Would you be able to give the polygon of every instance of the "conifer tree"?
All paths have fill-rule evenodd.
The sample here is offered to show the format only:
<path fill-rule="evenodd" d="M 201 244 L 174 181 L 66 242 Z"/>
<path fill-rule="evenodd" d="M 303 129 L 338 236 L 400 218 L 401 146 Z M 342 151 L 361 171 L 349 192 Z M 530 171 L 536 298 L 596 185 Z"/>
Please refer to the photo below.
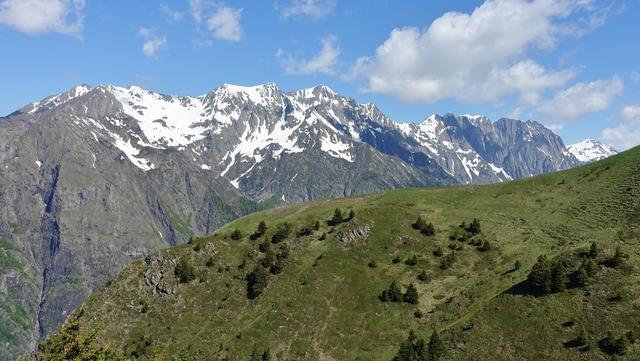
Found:
<path fill-rule="evenodd" d="M 240 240 L 242 238 L 242 234 L 240 230 L 236 229 L 231 233 L 231 239 L 234 240 Z"/>
<path fill-rule="evenodd" d="M 392 281 L 387 291 L 387 294 L 389 301 L 394 302 L 401 302 L 403 297 L 401 290 L 396 281 Z"/>
<path fill-rule="evenodd" d="M 419 216 L 416 221 L 416 222 L 412 224 L 412 228 L 413 228 L 417 230 L 421 230 L 426 226 L 426 222 Z"/>
<path fill-rule="evenodd" d="M 269 272 L 262 266 L 258 265 L 254 270 L 254 271 L 249 274 L 247 278 L 247 294 L 249 299 L 255 299 L 263 293 L 266 288 L 268 284 Z"/>
<path fill-rule="evenodd" d="M 414 284 L 410 283 L 403 297 L 404 302 L 410 303 L 413 304 L 418 304 L 419 302 L 419 296 L 416 288 Z"/>
<path fill-rule="evenodd" d="M 331 224 L 334 225 L 336 225 L 342 223 L 344 220 L 342 212 L 339 208 L 336 208 L 334 212 L 334 214 L 331 220 Z"/>
<path fill-rule="evenodd" d="M 566 285 L 568 281 L 568 277 L 564 266 L 561 261 L 554 264 L 551 272 L 552 280 L 552 290 L 555 292 L 560 292 L 566 290 Z"/>
<path fill-rule="evenodd" d="M 590 245 L 589 256 L 590 258 L 595 259 L 599 256 L 599 248 L 597 243 L 596 242 L 592 242 L 591 247 Z"/>
<path fill-rule="evenodd" d="M 195 271 L 189 260 L 186 256 L 182 256 L 178 261 L 174 270 L 174 274 L 178 279 L 180 283 L 187 283 L 195 279 Z"/>
<path fill-rule="evenodd" d="M 430 361 L 436 361 L 440 359 L 444 354 L 445 350 L 444 345 L 437 331 L 438 330 L 434 330 L 429 341 L 428 346 L 428 353 Z"/>
<path fill-rule="evenodd" d="M 578 285 L 582 287 L 583 287 L 587 285 L 589 280 L 589 276 L 587 271 L 585 267 L 580 267 L 578 271 L 577 270 L 576 280 Z"/>
<path fill-rule="evenodd" d="M 424 235 L 428 236 L 432 236 L 435 235 L 435 229 L 432 223 L 429 223 L 421 229 L 421 233 Z"/>
<path fill-rule="evenodd" d="M 315 231 L 318 231 L 320 228 L 320 222 L 318 221 L 316 221 L 313 228 L 314 228 Z"/>
<path fill-rule="evenodd" d="M 350 210 L 348 218 L 348 220 L 351 220 L 355 218 L 355 212 L 352 210 Z"/>
<path fill-rule="evenodd" d="M 539 256 L 537 263 L 533 267 L 531 271 L 528 276 L 528 279 L 532 286 L 536 288 L 544 293 L 549 293 L 551 290 L 551 269 L 550 265 L 545 256 Z"/>

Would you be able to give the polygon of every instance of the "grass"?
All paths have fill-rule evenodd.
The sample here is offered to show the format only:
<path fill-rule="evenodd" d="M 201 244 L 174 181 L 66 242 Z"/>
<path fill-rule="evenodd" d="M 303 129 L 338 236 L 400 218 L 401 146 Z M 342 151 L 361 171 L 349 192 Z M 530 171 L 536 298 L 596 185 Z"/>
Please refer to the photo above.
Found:
<path fill-rule="evenodd" d="M 255 213 L 237 220 L 208 237 L 156 253 L 149 263 L 142 259 L 132 262 L 110 285 L 92 295 L 76 314 L 83 330 L 99 330 L 95 342 L 128 352 L 146 342 L 141 358 L 190 356 L 205 359 L 247 359 L 254 348 L 267 349 L 278 359 L 343 360 L 390 360 L 411 328 L 421 337 L 428 337 L 434 328 L 440 330 L 448 348 L 445 360 L 604 359 L 608 356 L 596 349 L 585 354 L 564 345 L 577 331 L 561 325 L 571 319 L 600 339 L 606 331 L 638 330 L 637 300 L 638 233 L 633 225 L 640 223 L 640 149 L 634 149 L 603 161 L 571 170 L 503 184 L 436 189 L 406 189 L 336 200 L 319 201 Z M 630 256 L 622 270 L 605 268 L 586 289 L 575 289 L 543 297 L 509 294 L 508 290 L 523 281 L 539 255 L 544 254 L 551 258 L 588 247 L 592 241 L 598 241 L 609 253 L 618 245 Z M 252 301 L 246 297 L 246 275 L 262 258 L 257 246 L 263 239 L 253 241 L 248 238 L 262 219 L 268 223 L 267 239 L 281 223 L 288 222 L 295 230 L 285 242 L 271 246 L 278 251 L 285 243 L 291 252 L 282 273 L 272 277 L 263 295 Z M 479 237 L 492 243 L 490 251 L 482 252 L 470 243 L 449 240 L 449 235 L 463 220 L 468 224 L 474 217 L 479 219 L 484 230 Z M 382 303 L 377 297 L 395 279 L 404 289 L 413 281 L 419 290 L 420 304 Z M 199 280 L 180 285 L 173 275 L 173 268 L 179 257 L 189 257 Z M 356 211 L 356 220 L 336 226 L 333 232 L 326 222 L 337 208 Z M 426 237 L 410 227 L 418 216 L 435 225 L 436 237 Z M 456 262 L 449 269 L 440 269 L 441 258 L 453 252 L 448 246 L 452 243 L 464 243 L 464 248 L 456 252 Z M 622 286 L 633 296 L 612 305 L 606 296 Z M 369 234 L 346 244 L 343 236 L 364 226 L 370 226 Z M 306 237 L 296 237 L 294 232 L 321 220 L 321 229 Z M 169 295 L 158 295 L 150 280 L 171 291 Z M 245 237 L 239 241 L 231 241 L 230 234 L 237 228 Z M 429 276 L 428 283 L 416 280 L 423 269 Z M 416 265 L 406 265 L 404 260 L 415 255 L 419 259 Z M 442 257 L 434 256 L 433 251 L 440 246 L 445 251 Z M 414 317 L 415 310 L 423 311 L 423 318 Z M 215 266 L 205 266 L 211 256 Z M 321 233 L 327 233 L 327 240 L 319 240 Z M 517 260 L 523 267 L 512 269 Z M 391 262 L 398 255 L 402 262 Z M 140 300 L 147 306 L 143 313 Z"/>

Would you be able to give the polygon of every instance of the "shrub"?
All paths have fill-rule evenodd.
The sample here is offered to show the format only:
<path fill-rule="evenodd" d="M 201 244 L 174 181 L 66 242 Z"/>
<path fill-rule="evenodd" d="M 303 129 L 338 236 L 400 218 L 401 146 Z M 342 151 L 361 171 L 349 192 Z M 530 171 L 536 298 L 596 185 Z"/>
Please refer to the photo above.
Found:
<path fill-rule="evenodd" d="M 234 240 L 238 240 L 242 239 L 242 234 L 240 230 L 236 229 L 231 233 L 231 239 Z"/>
<path fill-rule="evenodd" d="M 388 289 L 384 290 L 379 297 L 381 301 L 386 302 L 401 302 L 403 298 L 403 295 L 400 288 L 396 282 L 397 281 L 392 281 L 392 282 L 388 288 Z"/>
<path fill-rule="evenodd" d="M 445 349 L 443 342 L 441 340 L 437 330 L 434 330 L 429 341 L 428 346 L 428 356 L 429 356 L 428 360 L 433 361 L 437 361 L 444 355 Z"/>
<path fill-rule="evenodd" d="M 320 222 L 318 221 L 316 221 L 313 227 L 315 231 L 318 231 L 320 228 Z"/>
<path fill-rule="evenodd" d="M 349 221 L 355 218 L 355 212 L 352 210 L 350 210 L 348 218 L 348 222 Z"/>
<path fill-rule="evenodd" d="M 427 282 L 429 279 L 427 274 L 425 270 L 424 270 L 418 275 L 417 279 L 423 282 Z"/>
<path fill-rule="evenodd" d="M 403 301 L 409 303 L 414 304 L 418 304 L 419 300 L 419 296 L 416 288 L 414 284 L 410 283 L 404 295 L 403 296 Z"/>
<path fill-rule="evenodd" d="M 415 255 L 410 258 L 408 258 L 405 260 L 405 264 L 411 266 L 413 266 L 417 264 L 418 263 L 418 259 L 416 255 Z"/>
<path fill-rule="evenodd" d="M 486 240 L 482 242 L 482 243 L 478 248 L 479 251 L 484 252 L 489 251 L 492 247 L 489 241 Z"/>
<path fill-rule="evenodd" d="M 178 279 L 180 283 L 188 283 L 196 278 L 195 271 L 189 260 L 186 256 L 182 256 L 179 260 L 176 265 L 174 270 L 174 274 Z"/>
<path fill-rule="evenodd" d="M 297 236 L 300 237 L 308 236 L 314 233 L 312 227 L 310 227 L 304 226 L 306 227 L 302 227 L 299 231 L 298 229 Z"/>
<path fill-rule="evenodd" d="M 213 257 L 209 257 L 206 263 L 206 267 L 210 268 L 214 266 L 215 265 Z"/>
<path fill-rule="evenodd" d="M 599 255 L 599 248 L 597 243 L 595 242 L 593 242 L 590 247 L 589 253 L 589 257 L 593 259 L 596 259 Z"/>
<path fill-rule="evenodd" d="M 291 227 L 288 223 L 284 223 L 280 225 L 279 225 L 274 235 L 272 236 L 271 241 L 274 245 L 283 241 L 290 235 L 291 231 Z"/>
<path fill-rule="evenodd" d="M 368 265 L 371 268 L 376 268 L 377 266 L 377 262 L 374 260 L 373 260 L 369 262 Z"/>
<path fill-rule="evenodd" d="M 264 221 L 260 221 L 256 230 L 250 237 L 251 240 L 256 240 L 261 237 L 265 234 L 267 230 L 267 226 L 265 222 Z"/>
<path fill-rule="evenodd" d="M 395 256 L 392 260 L 393 265 L 394 264 L 396 264 L 400 263 L 401 260 L 400 256 Z"/>
<path fill-rule="evenodd" d="M 321 240 L 321 241 L 326 239 L 327 235 L 326 237 L 326 233 L 322 233 L 320 237 L 319 236 L 319 240 Z"/>
<path fill-rule="evenodd" d="M 533 287 L 544 293 L 548 293 L 552 290 L 552 285 L 551 266 L 545 256 L 540 256 L 530 272 L 528 276 L 528 280 L 532 287 Z"/>
<path fill-rule="evenodd" d="M 437 247 L 439 248 L 435 248 L 437 249 L 433 251 L 433 255 L 439 257 L 443 256 L 444 252 L 442 248 L 441 247 Z"/>
<path fill-rule="evenodd" d="M 428 223 L 426 226 L 421 229 L 421 233 L 426 236 L 434 236 L 436 232 L 435 233 L 435 228 L 432 223 Z"/>
<path fill-rule="evenodd" d="M 412 228 L 416 229 L 417 230 L 422 230 L 427 225 L 425 221 L 421 218 L 423 217 L 418 217 L 415 223 L 412 224 Z"/>
<path fill-rule="evenodd" d="M 328 223 L 330 224 L 328 225 L 337 225 L 343 222 L 344 220 L 344 218 L 342 212 L 339 208 L 336 208 L 334 212 L 334 214 L 332 218 Z"/>
<path fill-rule="evenodd" d="M 265 268 L 261 266 L 257 266 L 247 277 L 247 295 L 249 299 L 254 299 L 258 297 L 263 293 L 266 288 L 268 284 L 269 276 L 269 272 Z"/>

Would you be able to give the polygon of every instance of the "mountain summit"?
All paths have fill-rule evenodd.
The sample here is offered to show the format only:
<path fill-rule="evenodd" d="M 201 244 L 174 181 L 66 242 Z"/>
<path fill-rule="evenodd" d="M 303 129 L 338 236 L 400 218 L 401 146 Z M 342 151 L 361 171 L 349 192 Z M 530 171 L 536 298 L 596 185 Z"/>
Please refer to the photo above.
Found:
<path fill-rule="evenodd" d="M 603 159 L 618 153 L 614 148 L 610 146 L 593 139 L 585 139 L 585 140 L 572 144 L 567 147 L 570 152 L 581 162 L 591 162 Z"/>

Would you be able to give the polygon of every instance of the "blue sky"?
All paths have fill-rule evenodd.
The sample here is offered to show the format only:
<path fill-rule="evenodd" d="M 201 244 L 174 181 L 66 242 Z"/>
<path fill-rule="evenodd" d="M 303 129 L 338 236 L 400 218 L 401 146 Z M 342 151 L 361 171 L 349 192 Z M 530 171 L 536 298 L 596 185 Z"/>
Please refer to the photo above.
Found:
<path fill-rule="evenodd" d="M 373 101 L 394 120 L 419 122 L 431 113 L 483 114 L 495 119 L 508 116 L 539 121 L 557 131 L 568 144 L 587 137 L 600 139 L 622 150 L 640 143 L 640 40 L 640 3 L 628 0 L 497 0 L 475 1 L 296 0 L 252 1 L 182 0 L 165 1 L 27 0 L 0 0 L 0 44 L 3 50 L 0 59 L 0 114 L 7 114 L 25 104 L 82 83 L 93 84 L 138 85 L 159 92 L 180 95 L 200 95 L 223 83 L 246 85 L 275 82 L 285 91 L 324 84 L 361 102 Z"/>

